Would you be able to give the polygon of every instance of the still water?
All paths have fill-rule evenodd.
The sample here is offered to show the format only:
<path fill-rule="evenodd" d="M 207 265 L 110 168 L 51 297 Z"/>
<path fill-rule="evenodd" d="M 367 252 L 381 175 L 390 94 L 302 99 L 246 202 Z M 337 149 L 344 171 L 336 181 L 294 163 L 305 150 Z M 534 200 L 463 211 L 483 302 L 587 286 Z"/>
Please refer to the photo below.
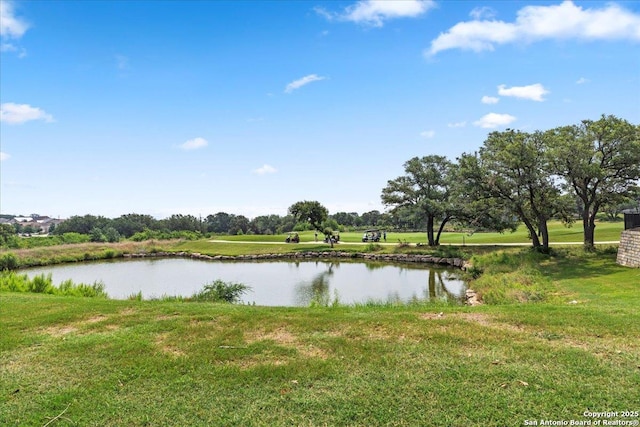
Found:
<path fill-rule="evenodd" d="M 56 286 L 65 280 L 71 279 L 75 283 L 92 283 L 102 281 L 110 298 L 123 299 L 140 292 L 144 299 L 158 298 L 164 295 L 188 297 L 200 291 L 205 284 L 218 280 L 241 283 L 250 286 L 251 290 L 242 296 L 243 303 L 271 306 L 307 306 L 314 302 L 326 304 L 336 300 L 342 304 L 377 302 L 423 300 L 439 300 L 451 298 L 462 298 L 465 290 L 465 283 L 455 277 L 456 271 L 429 266 L 319 260 L 298 262 L 273 261 L 247 262 L 218 262 L 171 258 L 165 259 L 119 261 L 53 266 L 24 270 L 31 277 L 40 274 L 52 274 L 53 281 Z"/>

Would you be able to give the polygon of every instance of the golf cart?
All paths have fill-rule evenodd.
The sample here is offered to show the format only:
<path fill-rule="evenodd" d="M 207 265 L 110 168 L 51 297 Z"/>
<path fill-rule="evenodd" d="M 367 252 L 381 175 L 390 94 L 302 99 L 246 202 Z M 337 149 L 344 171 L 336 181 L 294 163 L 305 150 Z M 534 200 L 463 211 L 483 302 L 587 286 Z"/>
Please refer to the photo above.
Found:
<path fill-rule="evenodd" d="M 370 229 L 365 231 L 362 238 L 362 242 L 379 242 L 381 238 L 381 231 L 378 229 Z"/>
<path fill-rule="evenodd" d="M 288 235 L 286 239 L 285 240 L 286 243 L 299 243 L 300 241 L 300 239 L 298 233 L 291 232 L 293 233 L 288 233 Z"/>
<path fill-rule="evenodd" d="M 332 234 L 329 236 L 325 236 L 324 242 L 327 243 L 338 243 L 340 239 L 340 238 L 339 234 Z"/>

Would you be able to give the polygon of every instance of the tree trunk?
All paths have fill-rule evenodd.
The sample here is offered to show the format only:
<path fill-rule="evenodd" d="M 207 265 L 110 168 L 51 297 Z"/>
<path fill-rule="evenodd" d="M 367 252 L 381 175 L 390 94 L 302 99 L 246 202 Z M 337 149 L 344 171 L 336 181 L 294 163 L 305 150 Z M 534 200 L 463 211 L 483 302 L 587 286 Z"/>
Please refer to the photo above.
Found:
<path fill-rule="evenodd" d="M 540 218 L 539 220 L 539 224 L 538 228 L 542 238 L 542 252 L 544 253 L 548 253 L 549 251 L 549 234 L 548 229 L 547 222 L 546 218 Z"/>
<path fill-rule="evenodd" d="M 434 237 L 434 217 L 431 215 L 428 216 L 427 227 L 428 245 L 431 246 L 436 246 L 436 243 Z"/>
<path fill-rule="evenodd" d="M 584 241 L 584 247 L 587 249 L 593 249 L 594 245 L 595 229 L 595 213 L 590 215 L 588 209 L 583 212 L 583 219 Z"/>
<path fill-rule="evenodd" d="M 446 224 L 450 219 L 451 218 L 450 216 L 446 216 L 441 223 L 435 239 L 435 245 L 438 246 L 440 237 Z"/>
<path fill-rule="evenodd" d="M 530 236 L 532 240 L 533 247 L 537 249 L 541 246 L 537 233 L 535 229 L 529 220 L 527 220 L 525 216 L 521 215 L 523 221 L 529 232 Z"/>

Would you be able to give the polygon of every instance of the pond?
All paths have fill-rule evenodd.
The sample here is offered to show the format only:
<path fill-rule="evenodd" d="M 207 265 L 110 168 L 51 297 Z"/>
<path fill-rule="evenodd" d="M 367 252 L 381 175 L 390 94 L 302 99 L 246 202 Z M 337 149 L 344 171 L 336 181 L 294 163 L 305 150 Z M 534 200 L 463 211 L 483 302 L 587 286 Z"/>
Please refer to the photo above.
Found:
<path fill-rule="evenodd" d="M 323 260 L 294 262 L 284 261 L 208 261 L 188 259 L 168 258 L 58 265 L 24 270 L 30 276 L 51 273 L 54 284 L 59 285 L 62 281 L 70 279 L 75 283 L 91 283 L 102 281 L 110 298 L 123 300 L 140 292 L 144 299 L 159 298 L 166 295 L 189 297 L 201 290 L 205 284 L 218 280 L 240 283 L 250 286 L 251 290 L 243 295 L 242 303 L 271 306 L 308 306 L 313 303 L 329 304 L 335 301 L 347 305 L 371 302 L 407 302 L 413 300 L 445 300 L 451 298 L 461 299 L 466 288 L 464 282 L 456 278 L 457 271 L 433 266 Z"/>

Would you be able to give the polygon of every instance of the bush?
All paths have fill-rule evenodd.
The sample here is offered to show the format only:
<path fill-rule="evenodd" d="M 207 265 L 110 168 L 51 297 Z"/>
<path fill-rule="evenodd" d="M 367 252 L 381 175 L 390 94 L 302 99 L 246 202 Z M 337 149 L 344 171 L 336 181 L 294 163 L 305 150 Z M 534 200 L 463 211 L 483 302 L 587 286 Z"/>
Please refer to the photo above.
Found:
<path fill-rule="evenodd" d="M 15 272 L 3 271 L 0 275 L 0 291 L 11 292 L 28 292 L 28 286 L 29 280 L 27 274 L 16 274 Z"/>
<path fill-rule="evenodd" d="M 0 271 L 11 270 L 17 269 L 19 265 L 18 259 L 17 258 L 14 254 L 9 252 L 4 254 L 0 257 Z"/>
<path fill-rule="evenodd" d="M 49 294 L 53 293 L 52 277 L 51 274 L 47 275 L 42 274 L 34 277 L 28 284 L 28 291 L 35 293 L 49 293 Z"/>
<path fill-rule="evenodd" d="M 240 297 L 247 291 L 252 290 L 249 286 L 239 283 L 227 283 L 221 280 L 217 280 L 209 284 L 204 285 L 203 290 L 193 295 L 191 299 L 195 301 L 223 302 L 232 303 L 236 303 L 240 301 Z"/>
<path fill-rule="evenodd" d="M 377 243 L 369 243 L 369 244 L 365 246 L 364 252 L 378 252 L 382 250 L 383 249 L 381 245 Z"/>
<path fill-rule="evenodd" d="M 14 272 L 5 271 L 0 274 L 0 291 L 9 292 L 27 292 L 42 293 L 66 296 L 104 298 L 108 297 L 104 289 L 105 285 L 101 282 L 95 282 L 91 285 L 82 283 L 76 284 L 69 280 L 64 281 L 57 287 L 52 284 L 52 278 L 51 274 L 45 276 L 44 274 L 36 276 L 29 280 L 28 274 L 18 274 Z"/>
<path fill-rule="evenodd" d="M 446 258 L 465 258 L 465 255 L 461 248 L 456 246 L 446 245 L 437 246 L 433 254 L 435 256 Z"/>
<path fill-rule="evenodd" d="M 112 249 L 108 249 L 104 251 L 104 258 L 107 259 L 111 259 L 115 258 L 117 254 L 115 250 Z"/>
<path fill-rule="evenodd" d="M 63 233 L 62 238 L 63 242 L 67 244 L 74 243 L 84 243 L 89 242 L 90 238 L 88 235 L 74 232 Z"/>
<path fill-rule="evenodd" d="M 94 282 L 92 285 L 81 283 L 75 284 L 70 280 L 65 280 L 56 288 L 55 288 L 53 293 L 57 295 L 102 298 L 107 298 L 107 294 L 104 290 L 105 286 L 103 282 L 99 281 Z"/>
<path fill-rule="evenodd" d="M 161 240 L 179 239 L 192 240 L 196 240 L 202 238 L 202 234 L 200 232 L 188 231 L 154 231 L 146 229 L 144 231 L 133 234 L 130 239 L 137 242 L 156 239 Z"/>

